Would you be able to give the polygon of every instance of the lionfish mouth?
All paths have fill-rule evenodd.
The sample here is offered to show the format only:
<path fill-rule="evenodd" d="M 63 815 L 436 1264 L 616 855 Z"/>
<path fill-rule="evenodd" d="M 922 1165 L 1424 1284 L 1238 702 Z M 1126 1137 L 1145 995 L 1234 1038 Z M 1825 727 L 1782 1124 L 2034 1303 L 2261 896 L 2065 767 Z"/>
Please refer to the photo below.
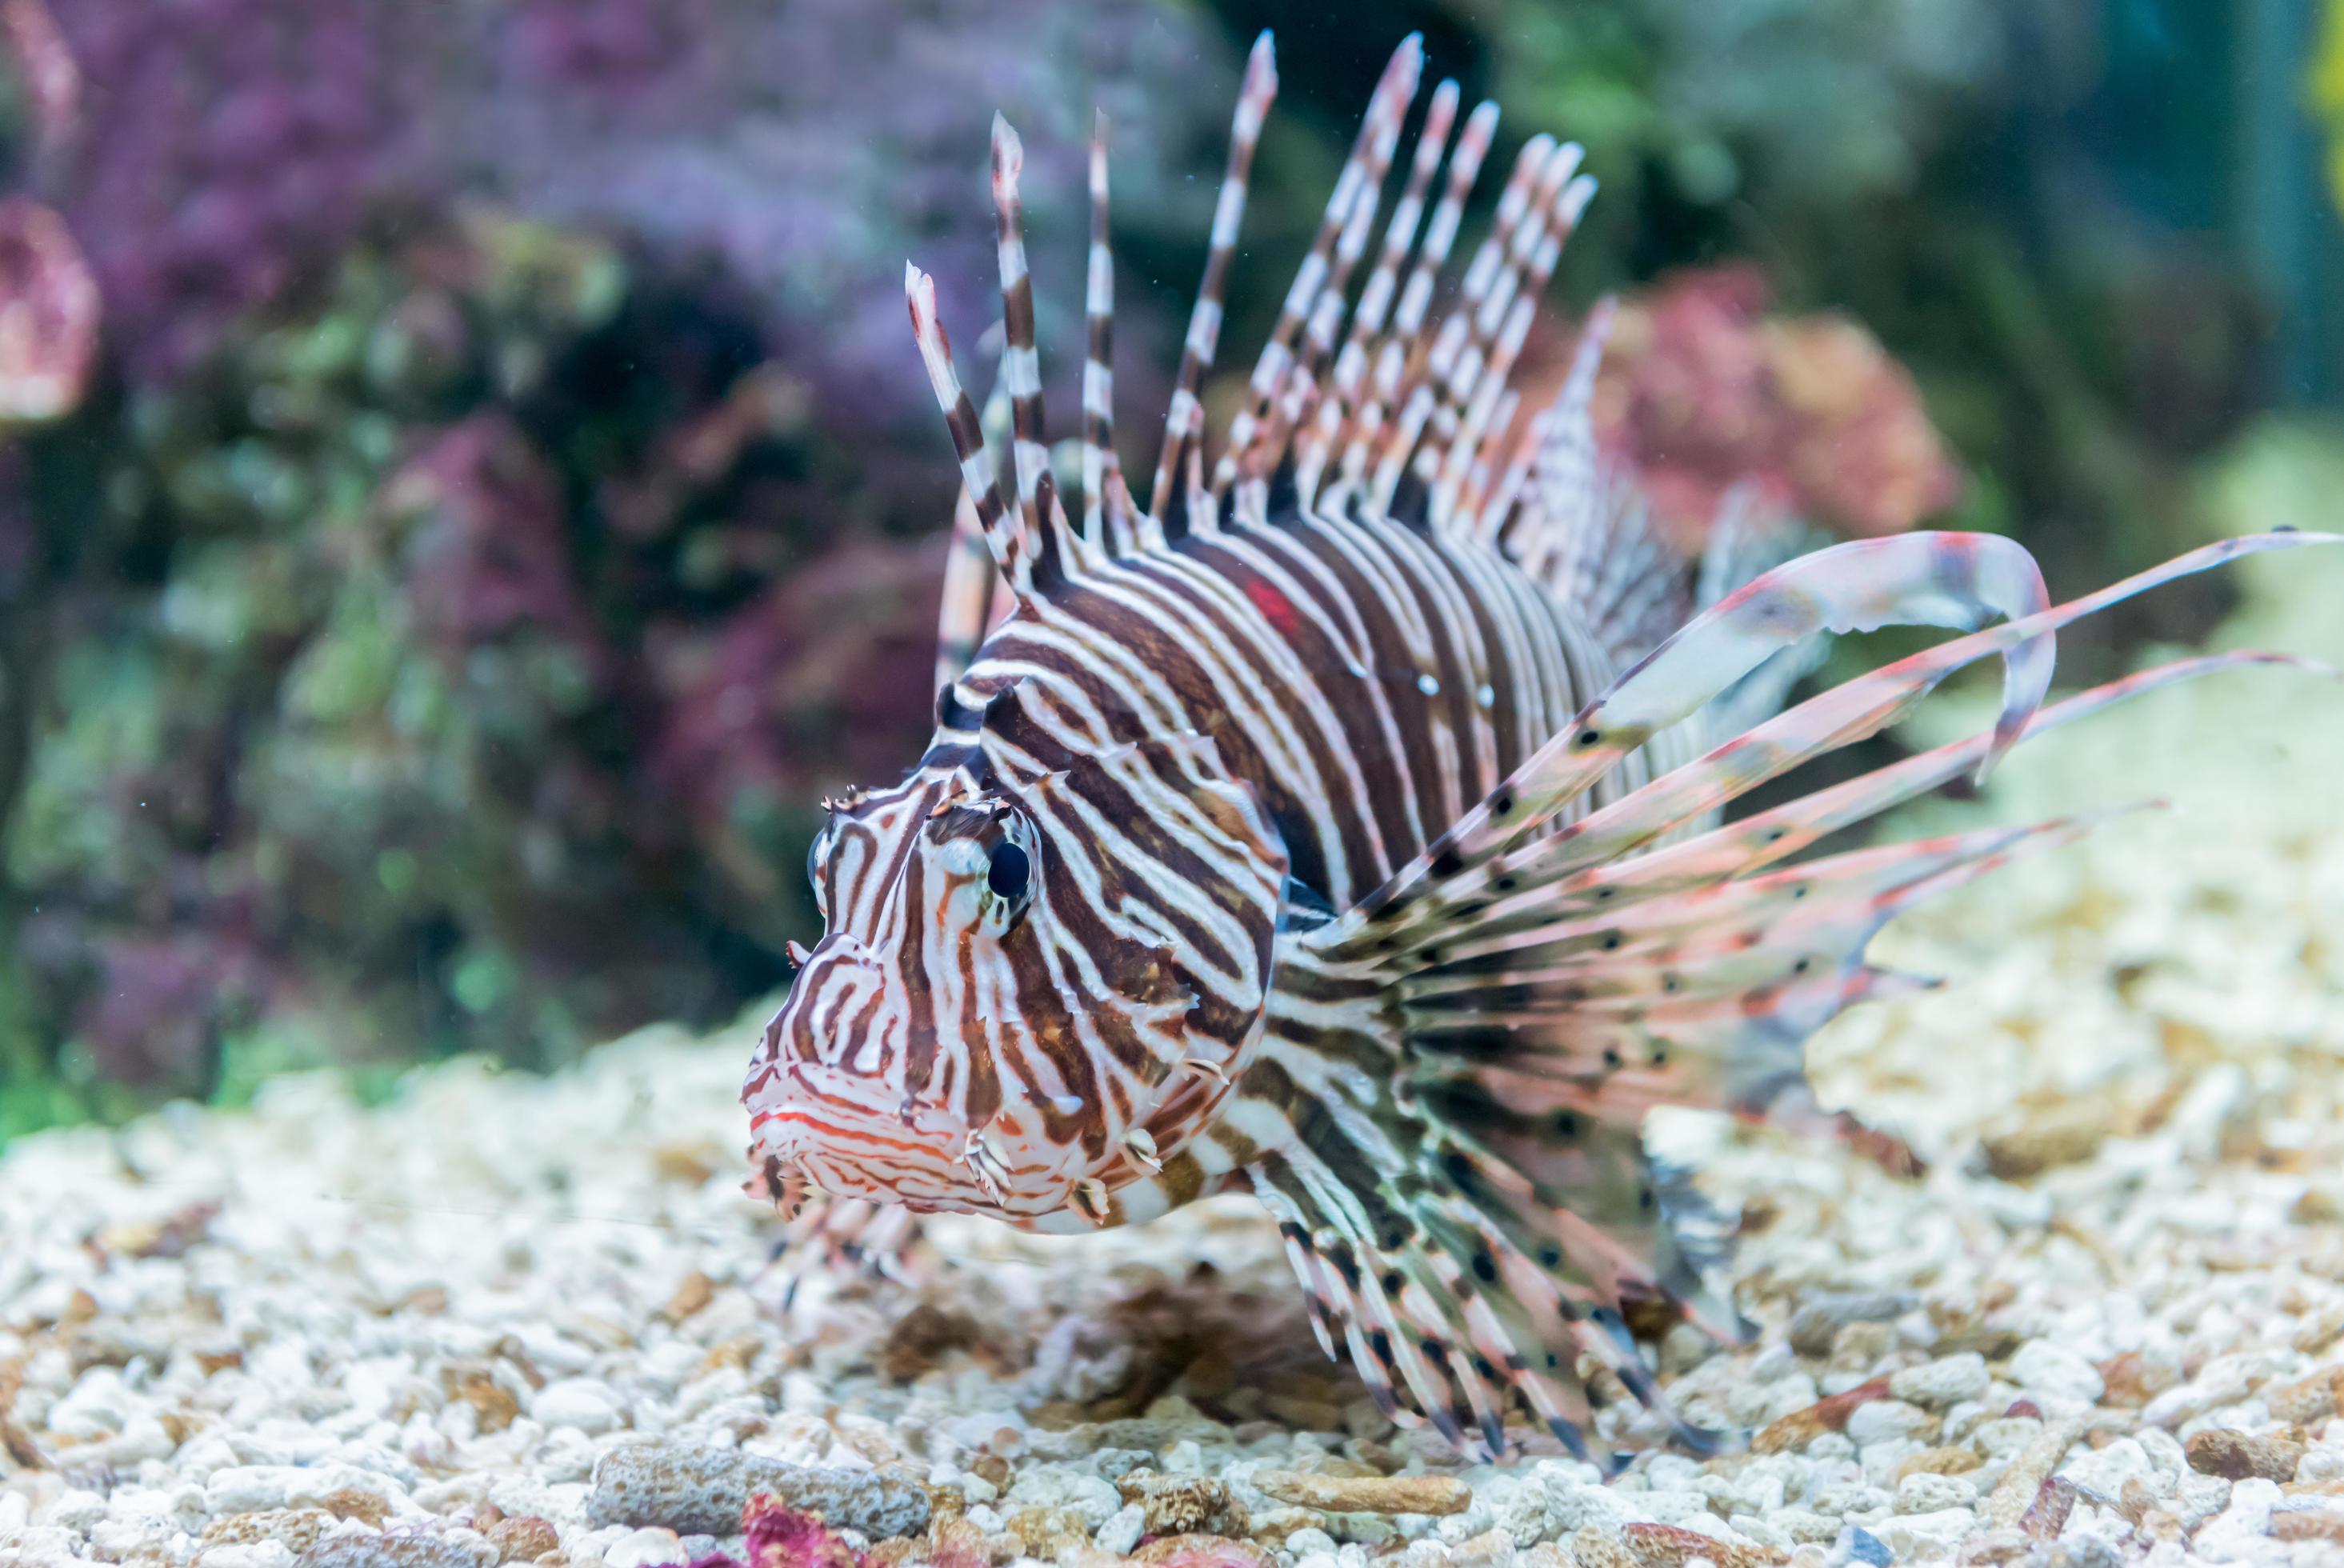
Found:
<path fill-rule="evenodd" d="M 1013 1219 L 1045 1213 L 1055 1205 L 1033 1200 L 1035 1191 L 1050 1185 L 1047 1173 L 999 1136 L 990 1136 L 939 1107 L 904 1098 L 884 1107 L 868 1100 L 875 1079 L 793 1063 L 773 1086 L 787 1087 L 752 1115 L 750 1195 L 771 1199 L 785 1219 L 816 1197 L 874 1199 L 923 1211 L 972 1213 Z"/>

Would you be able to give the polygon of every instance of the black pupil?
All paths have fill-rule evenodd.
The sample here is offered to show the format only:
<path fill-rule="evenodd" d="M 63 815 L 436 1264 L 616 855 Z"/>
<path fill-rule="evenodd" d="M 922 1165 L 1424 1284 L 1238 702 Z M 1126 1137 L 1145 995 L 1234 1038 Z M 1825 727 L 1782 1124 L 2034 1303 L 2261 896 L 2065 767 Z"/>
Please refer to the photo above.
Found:
<path fill-rule="evenodd" d="M 987 876 L 987 885 L 993 895 L 1005 899 L 1017 899 L 1025 895 L 1030 880 L 1031 863 L 1028 854 L 1016 845 L 1005 842 L 993 848 Z"/>

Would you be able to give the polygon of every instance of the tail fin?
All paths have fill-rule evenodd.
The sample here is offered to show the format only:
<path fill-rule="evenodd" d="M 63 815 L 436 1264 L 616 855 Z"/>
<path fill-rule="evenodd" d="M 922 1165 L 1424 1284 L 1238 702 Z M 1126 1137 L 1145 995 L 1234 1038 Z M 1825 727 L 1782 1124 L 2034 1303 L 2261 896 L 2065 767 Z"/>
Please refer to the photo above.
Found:
<path fill-rule="evenodd" d="M 2207 656 L 2154 669 L 2038 709 L 2044 661 L 2023 663 L 2002 724 L 1742 820 L 1668 843 L 1663 835 L 1788 768 L 1879 729 L 1965 663 L 2046 645 L 2052 630 L 2130 593 L 2250 551 L 2344 539 L 2267 534 L 2210 546 L 2096 594 L 1956 639 L 1810 699 L 1558 831 L 1508 830 L 1518 816 L 1552 820 L 1535 761 L 1487 802 L 1473 835 L 1434 848 L 1378 899 L 1292 941 L 1258 1087 L 1293 1130 L 1249 1169 L 1314 1299 L 1324 1340 L 1344 1345 L 1386 1408 L 1496 1452 L 1515 1403 L 1581 1452 L 1591 1404 L 1574 1362 L 1590 1354 L 1694 1446 L 1719 1442 L 1671 1414 L 1628 1330 L 1647 1314 L 1691 1320 L 1731 1337 L 1742 1325 L 1709 1281 L 1724 1253 L 1725 1224 L 1642 1145 L 1643 1115 L 1655 1105 L 1702 1106 L 1753 1118 L 1803 1107 L 1803 1042 L 1848 1005 L 1930 983 L 1883 971 L 1864 956 L 1871 936 L 1904 907 L 2087 830 L 2087 818 L 1985 829 L 1784 863 L 1832 834 L 1979 767 L 2012 744 L 2150 689 L 2251 663 L 2303 662 L 2255 653 Z M 1672 663 L 1666 646 L 1588 709 L 1600 744 L 1604 712 L 1688 713 L 1813 621 L 1759 612 L 1774 639 L 1738 642 L 1658 704 L 1635 689 Z M 1682 634 L 1695 645 L 1781 592 L 1781 572 L 1726 599 Z M 1883 599 L 1958 622 L 1950 607 Z"/>

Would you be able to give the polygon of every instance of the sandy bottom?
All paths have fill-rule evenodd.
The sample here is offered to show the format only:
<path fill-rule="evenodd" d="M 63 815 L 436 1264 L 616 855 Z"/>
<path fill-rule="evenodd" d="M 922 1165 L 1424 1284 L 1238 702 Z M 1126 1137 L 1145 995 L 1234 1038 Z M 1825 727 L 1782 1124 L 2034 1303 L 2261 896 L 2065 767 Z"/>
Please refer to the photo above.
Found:
<path fill-rule="evenodd" d="M 1680 1330 L 1657 1352 L 1675 1399 L 1698 1421 L 1757 1432 L 1750 1452 L 1702 1463 L 1658 1448 L 1608 1484 L 1540 1441 L 1506 1467 L 1461 1468 L 1430 1438 L 1389 1428 L 1346 1370 L 1319 1361 L 1276 1244 L 1244 1203 L 1200 1206 L 1153 1229 L 1046 1245 L 973 1224 L 938 1231 L 953 1266 L 918 1293 L 809 1280 L 785 1309 L 766 1215 L 739 1194 L 737 1081 L 754 1021 L 702 1040 L 652 1030 L 549 1080 L 454 1064 L 415 1073 L 390 1104 L 362 1108 L 330 1077 L 279 1079 L 248 1114 L 177 1109 L 127 1127 L 22 1139 L 0 1161 L 0 1563 L 474 1568 L 506 1561 L 636 1568 L 742 1547 L 734 1509 L 750 1488 L 820 1502 L 878 1563 L 1146 1562 L 1349 1568 L 1389 1555 L 1412 1567 L 1782 1562 L 2309 1563 L 2344 1555 L 2344 692 L 2310 675 L 2269 670 L 2227 675 L 2118 710 L 2015 759 L 1985 802 L 1913 813 L 1907 831 L 2127 804 L 2152 787 L 2172 800 L 1905 919 L 1874 952 L 1955 984 L 1844 1018 L 1814 1048 L 1824 1094 L 1904 1133 L 1932 1163 L 1921 1180 L 1896 1179 L 1848 1153 L 1675 1116 L 1653 1129 L 1743 1220 L 1739 1300 L 1762 1329 L 1753 1345 L 1723 1351 Z M 2250 572 L 2258 595 L 2226 640 L 2336 652 L 2344 576 L 2295 561 Z M 1648 1437 L 1626 1404 L 1603 1418 L 1623 1447 Z M 1933 723 L 1949 731 L 1976 715 L 1956 698 Z"/>

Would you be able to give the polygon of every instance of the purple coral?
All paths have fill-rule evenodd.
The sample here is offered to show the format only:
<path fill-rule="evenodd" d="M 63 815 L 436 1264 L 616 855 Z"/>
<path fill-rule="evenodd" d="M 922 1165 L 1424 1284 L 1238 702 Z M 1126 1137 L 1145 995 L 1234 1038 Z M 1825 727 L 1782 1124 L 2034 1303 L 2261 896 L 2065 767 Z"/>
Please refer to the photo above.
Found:
<path fill-rule="evenodd" d="M 849 544 L 807 563 L 728 622 L 712 641 L 670 642 L 660 656 L 670 715 L 653 747 L 652 775 L 658 788 L 711 832 L 718 831 L 743 795 L 787 801 L 827 784 L 890 776 L 908 746 L 916 746 L 927 703 L 909 704 L 903 694 L 926 692 L 934 666 L 934 601 L 942 570 L 942 540 L 917 548 L 873 542 Z"/>
<path fill-rule="evenodd" d="M 567 526 L 555 476 L 506 414 L 489 410 L 434 435 L 383 492 L 384 506 L 407 521 L 408 590 L 418 631 L 451 655 L 523 629 L 565 641 L 592 654 L 596 665 L 607 663 L 592 624 L 571 577 Z"/>
<path fill-rule="evenodd" d="M 115 325 L 115 340 L 134 369 L 152 376 L 177 369 L 214 346 L 236 313 L 275 298 L 307 267 L 347 240 L 384 190 L 416 164 L 415 102 L 393 66 L 412 49 L 404 7 L 367 0 L 319 8 L 294 0 L 81 0 L 58 17 L 84 82 L 85 123 L 76 158 L 59 184 L 66 217 L 88 251 Z"/>
<path fill-rule="evenodd" d="M 110 1081 L 133 1087 L 185 1092 L 203 1087 L 218 1047 L 218 1031 L 234 1005 L 262 981 L 262 966 L 247 936 L 231 930 L 110 934 L 95 946 L 100 977 L 76 1017 L 76 1031 L 99 1075 Z"/>
<path fill-rule="evenodd" d="M 1071 379 L 1080 340 L 1082 172 L 1094 96 L 1113 118 L 1120 211 L 1188 205 L 1200 227 L 1206 193 L 1173 183 L 1168 169 L 1202 106 L 1225 103 L 1231 73 L 1225 46 L 1177 15 L 1146 0 L 1120 0 L 1073 9 L 1036 0 L 937 11 L 878 27 L 864 0 L 805 0 L 785 6 L 666 0 L 530 0 L 505 9 L 477 52 L 487 69 L 458 110 L 457 130 L 482 176 L 531 213 L 627 232 L 670 254 L 712 254 L 759 289 L 785 320 L 808 325 L 802 361 L 819 382 L 830 420 L 918 412 L 923 389 L 907 367 L 899 277 L 906 255 L 937 275 L 950 315 L 982 321 L 996 311 L 985 202 L 985 126 L 996 106 L 1019 123 L 1029 152 L 1026 183 L 1039 269 L 1056 268 L 1065 286 L 1042 289 L 1044 340 Z"/>
<path fill-rule="evenodd" d="M 861 0 L 758 5 L 694 0 L 521 0 L 511 5 L 410 5 L 397 0 L 77 0 L 59 19 L 84 86 L 81 145 L 59 187 L 66 217 L 88 250 L 131 369 L 150 379 L 181 369 L 218 341 L 237 312 L 282 296 L 388 206 L 483 195 L 533 215 L 611 229 L 665 258 L 713 257 L 759 289 L 780 322 L 818 323 L 801 347 L 837 417 L 916 409 L 895 279 L 914 249 L 972 313 L 989 284 L 990 246 L 982 222 L 984 125 L 996 104 L 1026 119 L 1036 224 L 1065 238 L 1060 344 L 1079 340 L 1081 163 L 1094 91 L 1118 123 L 1118 181 L 1134 200 L 1159 206 L 1187 194 L 1166 174 L 1191 109 L 1223 96 L 1197 70 L 1223 67 L 1218 44 L 1152 0 L 1118 0 L 1080 11 L 1025 0 L 876 28 Z"/>

